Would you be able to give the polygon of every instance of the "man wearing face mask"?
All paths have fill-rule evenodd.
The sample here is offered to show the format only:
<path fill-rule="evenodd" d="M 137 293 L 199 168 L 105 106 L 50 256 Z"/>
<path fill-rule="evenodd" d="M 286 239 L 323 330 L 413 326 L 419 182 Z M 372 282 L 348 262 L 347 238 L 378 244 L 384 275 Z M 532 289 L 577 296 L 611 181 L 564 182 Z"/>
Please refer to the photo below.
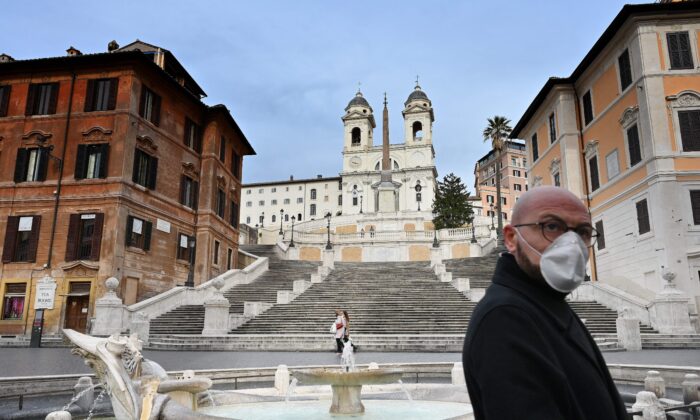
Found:
<path fill-rule="evenodd" d="M 476 419 L 498 420 L 515 419 L 597 419 L 626 419 L 626 410 L 597 346 L 579 318 L 572 310 L 564 298 L 584 280 L 589 251 L 597 235 L 586 208 L 579 199 L 567 190 L 556 187 L 537 187 L 522 195 L 514 207 L 510 225 L 505 226 L 503 233 L 507 252 L 500 256 L 493 278 L 493 283 L 475 309 L 467 331 L 463 353 L 463 365 L 469 393 Z"/>

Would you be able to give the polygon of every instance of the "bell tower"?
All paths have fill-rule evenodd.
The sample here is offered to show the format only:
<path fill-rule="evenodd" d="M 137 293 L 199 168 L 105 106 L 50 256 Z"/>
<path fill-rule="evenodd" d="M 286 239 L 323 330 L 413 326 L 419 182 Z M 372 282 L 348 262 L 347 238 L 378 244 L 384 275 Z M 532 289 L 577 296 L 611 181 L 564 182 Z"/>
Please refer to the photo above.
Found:
<path fill-rule="evenodd" d="M 373 145 L 373 130 L 376 126 L 372 108 L 364 97 L 359 89 L 355 96 L 348 104 L 345 109 L 345 114 L 342 118 L 344 125 L 344 145 L 343 152 L 364 151 L 369 150 Z"/>
<path fill-rule="evenodd" d="M 432 144 L 432 125 L 434 121 L 434 115 L 431 101 L 416 80 L 414 91 L 410 94 L 405 102 L 405 107 L 402 113 L 404 121 L 405 145 L 423 145 Z"/>

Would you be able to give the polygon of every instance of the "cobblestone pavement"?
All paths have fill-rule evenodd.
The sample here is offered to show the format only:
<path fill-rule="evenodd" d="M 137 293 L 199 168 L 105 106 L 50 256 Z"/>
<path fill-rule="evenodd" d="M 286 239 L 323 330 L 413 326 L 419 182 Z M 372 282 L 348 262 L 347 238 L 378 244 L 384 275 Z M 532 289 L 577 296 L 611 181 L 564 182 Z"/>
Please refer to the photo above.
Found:
<path fill-rule="evenodd" d="M 326 365 L 339 363 L 339 357 L 332 352 L 256 352 L 198 351 L 144 351 L 145 357 L 162 364 L 166 370 L 265 367 L 274 367 L 280 364 L 291 366 L 318 365 Z M 0 377 L 90 373 L 90 369 L 84 365 L 80 358 L 71 354 L 69 348 L 0 348 Z M 603 353 L 607 363 L 654 365 L 691 366 L 700 367 L 700 352 L 696 348 L 686 350 L 645 350 L 637 352 L 611 352 Z M 461 361 L 461 353 L 383 353 L 357 352 L 356 363 L 363 364 L 371 362 L 384 363 L 436 362 L 454 362 Z"/>

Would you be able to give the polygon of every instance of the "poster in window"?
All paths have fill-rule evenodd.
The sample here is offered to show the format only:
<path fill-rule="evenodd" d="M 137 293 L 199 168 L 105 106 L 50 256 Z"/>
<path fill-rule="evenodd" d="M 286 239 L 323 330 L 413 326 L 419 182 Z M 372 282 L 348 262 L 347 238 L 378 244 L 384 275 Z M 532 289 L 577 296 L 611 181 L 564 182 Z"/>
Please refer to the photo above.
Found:
<path fill-rule="evenodd" d="M 20 216 L 19 221 L 18 231 L 22 232 L 23 231 L 31 231 L 32 227 L 33 217 L 21 217 Z"/>
<path fill-rule="evenodd" d="M 188 246 L 188 239 L 186 235 L 181 235 L 180 238 L 180 247 L 183 248 L 187 248 Z"/>
<path fill-rule="evenodd" d="M 134 218 L 133 221 L 132 228 L 132 232 L 136 234 L 142 234 L 143 222 L 142 220 Z"/>
<path fill-rule="evenodd" d="M 95 214 L 81 214 L 81 219 L 84 220 L 89 220 L 97 218 Z"/>

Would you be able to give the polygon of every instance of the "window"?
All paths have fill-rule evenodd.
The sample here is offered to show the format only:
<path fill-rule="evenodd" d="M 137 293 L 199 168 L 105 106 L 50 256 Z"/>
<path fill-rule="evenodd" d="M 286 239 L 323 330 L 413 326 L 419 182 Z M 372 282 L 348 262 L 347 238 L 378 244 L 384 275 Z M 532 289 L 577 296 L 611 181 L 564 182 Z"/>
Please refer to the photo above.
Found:
<path fill-rule="evenodd" d="M 324 189 L 328 189 L 328 184 L 326 184 L 328 183 L 324 184 Z"/>
<path fill-rule="evenodd" d="M 115 110 L 116 106 L 116 100 L 118 84 L 118 78 L 105 78 L 103 79 L 96 79 L 88 80 L 86 92 L 84 112 Z"/>
<path fill-rule="evenodd" d="M 237 203 L 231 200 L 230 205 L 231 210 L 230 213 L 230 219 L 229 221 L 230 225 L 234 227 L 234 228 L 238 228 L 239 211 L 239 207 Z"/>
<path fill-rule="evenodd" d="M 357 206 L 358 204 L 358 197 L 354 196 L 353 196 L 352 200 L 352 204 L 353 206 Z"/>
<path fill-rule="evenodd" d="M 44 115 L 55 114 L 58 96 L 59 83 L 43 83 L 41 84 L 30 84 L 28 92 L 25 114 L 28 115 Z"/>
<path fill-rule="evenodd" d="M 250 224 L 251 222 L 251 217 L 249 216 L 247 217 L 246 218 L 246 224 Z"/>
<path fill-rule="evenodd" d="M 70 215 L 65 261 L 86 260 L 99 261 L 100 249 L 102 235 L 104 214 L 100 213 L 94 214 L 74 214 Z"/>
<path fill-rule="evenodd" d="M 326 195 L 324 197 L 324 202 L 328 202 L 329 201 L 329 197 L 330 196 Z"/>
<path fill-rule="evenodd" d="M 297 203 L 303 203 L 303 199 L 304 198 L 301 197 L 297 198 Z"/>
<path fill-rule="evenodd" d="M 229 248 L 227 251 L 227 270 L 231 270 L 232 268 L 233 256 L 232 249 Z"/>
<path fill-rule="evenodd" d="M 316 206 L 315 204 L 311 204 L 310 207 L 310 216 L 315 216 L 316 214 Z"/>
<path fill-rule="evenodd" d="M 352 129 L 351 134 L 351 145 L 354 146 L 360 145 L 361 141 L 361 132 L 360 128 L 356 127 Z"/>
<path fill-rule="evenodd" d="M 261 187 L 258 191 L 259 194 L 263 194 L 264 193 L 264 189 L 262 188 Z"/>
<path fill-rule="evenodd" d="M 283 204 L 288 204 L 286 205 L 290 204 L 290 200 L 291 199 L 287 198 L 283 200 Z"/>
<path fill-rule="evenodd" d="M 126 246 L 138 248 L 146 251 L 150 249 L 150 245 L 152 228 L 152 223 L 148 221 L 132 216 L 128 216 L 127 220 L 126 239 Z"/>
<path fill-rule="evenodd" d="M 223 219 L 225 215 L 226 195 L 224 191 L 218 188 L 217 193 L 217 215 Z"/>
<path fill-rule="evenodd" d="M 648 209 L 647 204 L 647 200 L 645 199 L 636 203 L 637 223 L 638 221 L 639 236 L 645 233 L 650 232 L 650 225 Z"/>
<path fill-rule="evenodd" d="M 596 240 L 597 248 L 598 250 L 602 250 L 606 247 L 605 242 L 604 230 L 603 221 L 601 220 L 602 221 L 597 221 L 595 224 L 595 230 L 597 231 L 598 235 L 597 239 Z"/>
<path fill-rule="evenodd" d="M 276 221 L 276 216 L 274 213 L 272 216 L 272 223 L 275 223 Z"/>
<path fill-rule="evenodd" d="M 700 190 L 690 190 L 691 208 L 693 217 L 693 221 L 694 225 L 700 225 Z"/>
<path fill-rule="evenodd" d="M 43 148 L 20 148 L 18 150 L 14 177 L 14 181 L 17 183 L 21 182 L 42 181 L 46 179 L 47 170 L 49 157 L 48 158 L 49 153 L 47 149 Z"/>
<path fill-rule="evenodd" d="M 671 69 L 693 69 L 693 62 L 691 54 L 690 42 L 688 32 L 673 32 L 671 33 L 667 33 L 667 40 L 669 56 L 670 56 Z"/>
<path fill-rule="evenodd" d="M 195 245 L 194 237 L 184 234 L 180 233 L 179 236 L 177 251 L 177 259 L 189 261 L 191 252 L 192 252 Z"/>
<path fill-rule="evenodd" d="M 596 191 L 600 187 L 599 178 L 598 165 L 597 160 L 597 156 L 593 156 L 588 160 L 589 166 L 589 170 L 591 185 L 591 192 Z"/>
<path fill-rule="evenodd" d="M 340 195 L 338 195 L 338 204 L 339 206 L 342 205 L 342 194 Z"/>
<path fill-rule="evenodd" d="M 502 205 L 507 205 L 507 202 L 506 197 L 501 197 L 501 201 Z"/>
<path fill-rule="evenodd" d="M 272 193 L 275 193 L 277 191 L 276 188 L 277 187 L 272 187 L 271 190 Z"/>
<path fill-rule="evenodd" d="M 263 206 L 265 205 L 265 201 L 264 200 L 260 200 L 259 202 L 259 206 Z"/>
<path fill-rule="evenodd" d="M 302 214 L 300 213 L 298 213 L 297 217 L 297 221 L 300 222 L 302 221 Z"/>
<path fill-rule="evenodd" d="M 220 136 L 219 149 L 219 160 L 223 163 L 221 164 L 225 164 L 226 148 L 226 140 L 224 136 Z"/>
<path fill-rule="evenodd" d="M 11 85 L 0 86 L 0 117 L 4 117 L 7 116 L 9 106 L 9 102 L 11 90 Z"/>
<path fill-rule="evenodd" d="M 310 199 L 313 200 L 315 200 L 317 197 L 317 193 L 316 189 L 311 189 L 310 195 Z"/>
<path fill-rule="evenodd" d="M 160 97 L 147 87 L 143 86 L 142 88 L 139 112 L 140 116 L 157 126 L 159 125 L 161 101 Z"/>
<path fill-rule="evenodd" d="M 487 203 L 494 203 L 494 196 L 491 195 L 487 195 Z"/>
<path fill-rule="evenodd" d="M 557 172 L 553 175 L 554 185 L 558 187 L 561 186 L 560 175 L 560 174 L 561 173 Z"/>
<path fill-rule="evenodd" d="M 246 191 L 247 196 L 248 194 L 249 196 L 252 192 L 252 190 L 248 189 Z"/>
<path fill-rule="evenodd" d="M 201 153 L 201 127 L 190 119 L 186 117 L 185 121 L 184 136 L 183 143 L 188 147 L 192 149 L 198 153 Z"/>
<path fill-rule="evenodd" d="M 289 221 L 289 214 L 285 214 L 284 217 L 284 221 L 287 222 Z"/>
<path fill-rule="evenodd" d="M 537 135 L 538 134 L 534 133 L 531 139 L 532 151 L 533 161 L 536 161 L 539 157 L 538 146 L 538 142 Z"/>
<path fill-rule="evenodd" d="M 215 240 L 214 239 L 213 259 L 213 263 L 214 265 L 218 265 L 219 263 L 220 243 L 219 241 Z"/>
<path fill-rule="evenodd" d="M 75 170 L 74 175 L 75 179 L 85 179 L 106 178 L 107 174 L 107 167 L 109 147 L 107 142 L 102 144 L 78 145 Z"/>
<path fill-rule="evenodd" d="M 517 166 L 517 159 L 515 158 L 511 158 L 511 166 Z"/>
<path fill-rule="evenodd" d="M 262 225 L 264 220 L 264 215 L 260 215 L 262 216 L 259 216 L 259 224 Z"/>
<path fill-rule="evenodd" d="M 619 174 L 619 168 L 618 153 L 616 149 L 606 156 L 606 169 L 607 175 L 609 180 L 613 178 Z"/>
<path fill-rule="evenodd" d="M 180 203 L 189 208 L 196 210 L 198 205 L 198 197 L 199 183 L 191 178 L 185 175 L 181 175 L 180 194 Z"/>
<path fill-rule="evenodd" d="M 158 164 L 158 159 L 149 155 L 140 149 L 136 149 L 135 153 L 132 177 L 133 182 L 149 189 L 155 189 L 156 187 L 157 170 Z"/>
<path fill-rule="evenodd" d="M 618 58 L 618 62 L 620 82 L 621 90 L 624 91 L 632 82 L 632 75 L 630 61 L 629 51 L 626 49 Z"/>
<path fill-rule="evenodd" d="M 517 191 L 522 191 L 522 185 L 518 184 L 513 184 L 514 190 Z"/>
<path fill-rule="evenodd" d="M 286 186 L 285 189 L 286 192 L 290 191 L 289 190 L 289 186 Z"/>
<path fill-rule="evenodd" d="M 252 201 L 247 201 L 246 203 L 246 207 L 252 207 L 253 204 Z"/>
<path fill-rule="evenodd" d="M 35 262 L 41 218 L 41 216 L 8 216 L 7 225 L 3 250 L 2 259 L 2 263 L 19 262 Z"/>
<path fill-rule="evenodd" d="M 521 175 L 521 174 L 520 170 L 513 170 L 513 176 L 518 177 L 522 176 Z"/>
<path fill-rule="evenodd" d="M 550 143 L 554 143 L 556 140 L 556 128 L 555 115 L 553 112 L 549 117 L 549 129 Z"/>
<path fill-rule="evenodd" d="M 642 160 L 641 151 L 641 147 L 639 137 L 638 128 L 636 124 L 634 124 L 626 130 L 627 136 L 627 143 L 628 151 L 629 155 L 630 167 L 634 166 Z"/>
<path fill-rule="evenodd" d="M 278 201 L 277 199 L 273 199 L 272 201 L 271 199 L 271 205 L 277 205 Z"/>
<path fill-rule="evenodd" d="M 417 141 L 421 141 L 423 137 L 423 130 L 422 123 L 418 121 L 417 121 L 412 124 L 413 135 L 413 139 Z"/>
<path fill-rule="evenodd" d="M 20 320 L 23 318 L 25 302 L 26 287 L 26 283 L 5 283 L 5 293 L 3 298 L 2 315 L 2 320 Z"/>
<path fill-rule="evenodd" d="M 680 128 L 682 145 L 684 152 L 696 151 L 700 151 L 700 110 L 691 110 L 689 111 L 678 111 L 678 116 Z"/>
<path fill-rule="evenodd" d="M 587 125 L 594 119 L 593 112 L 591 94 L 591 92 L 589 89 L 583 96 L 582 100 L 583 102 L 584 117 L 585 125 Z"/>
<path fill-rule="evenodd" d="M 231 171 L 233 175 L 240 179 L 241 177 L 241 156 L 234 150 L 232 152 Z"/>

